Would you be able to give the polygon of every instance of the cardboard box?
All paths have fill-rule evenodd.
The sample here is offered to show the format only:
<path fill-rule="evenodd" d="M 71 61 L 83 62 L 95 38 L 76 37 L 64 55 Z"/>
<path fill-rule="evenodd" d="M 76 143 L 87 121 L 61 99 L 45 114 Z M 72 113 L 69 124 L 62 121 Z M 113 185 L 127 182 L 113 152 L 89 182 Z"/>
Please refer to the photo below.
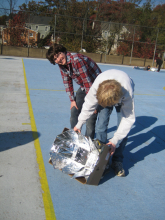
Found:
<path fill-rule="evenodd" d="M 89 176 L 87 179 L 84 177 L 82 177 L 74 178 L 78 181 L 83 184 L 94 185 L 98 185 L 102 176 L 106 166 L 110 158 L 110 147 L 104 144 L 101 144 L 101 146 L 99 150 L 99 158 L 98 162 L 93 171 Z M 70 129 L 64 128 L 63 132 L 67 131 L 68 130 Z M 51 159 L 49 161 L 50 164 L 52 164 Z M 70 175 L 68 176 L 72 176 L 74 175 Z"/>

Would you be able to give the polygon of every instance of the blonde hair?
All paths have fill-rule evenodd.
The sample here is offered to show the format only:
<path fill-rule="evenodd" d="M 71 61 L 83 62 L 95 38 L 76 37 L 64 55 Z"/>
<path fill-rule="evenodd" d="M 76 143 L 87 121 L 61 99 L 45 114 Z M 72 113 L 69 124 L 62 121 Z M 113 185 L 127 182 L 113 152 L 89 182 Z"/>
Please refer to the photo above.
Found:
<path fill-rule="evenodd" d="M 122 88 L 120 83 L 115 80 L 106 80 L 99 84 L 99 85 L 96 96 L 97 96 L 98 102 L 98 104 L 102 106 L 103 107 L 112 106 L 118 103 L 121 98 L 123 94 L 122 93 Z"/>

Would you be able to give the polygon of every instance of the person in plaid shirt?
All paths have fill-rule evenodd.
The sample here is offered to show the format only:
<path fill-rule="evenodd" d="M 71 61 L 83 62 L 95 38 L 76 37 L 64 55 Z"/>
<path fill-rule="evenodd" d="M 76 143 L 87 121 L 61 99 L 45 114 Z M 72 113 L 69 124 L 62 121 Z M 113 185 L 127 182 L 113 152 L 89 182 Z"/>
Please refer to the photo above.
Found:
<path fill-rule="evenodd" d="M 66 51 L 68 50 L 63 46 L 55 43 L 54 45 L 50 47 L 46 55 L 46 57 L 50 62 L 52 65 L 58 64 L 66 91 L 69 96 L 71 103 L 70 110 L 71 108 L 71 115 L 70 120 L 71 128 L 74 128 L 78 121 L 78 117 L 81 111 L 83 103 L 84 103 L 84 99 L 89 90 L 97 76 L 101 73 L 101 71 L 97 64 L 90 58 L 84 55 L 76 53 L 71 53 Z M 95 111 L 87 121 L 86 124 L 86 131 L 85 135 L 94 139 L 95 130 L 95 126 L 97 118 L 97 110 L 95 110 Z M 80 87 L 76 93 L 76 97 L 74 94 L 73 83 L 73 79 Z"/>

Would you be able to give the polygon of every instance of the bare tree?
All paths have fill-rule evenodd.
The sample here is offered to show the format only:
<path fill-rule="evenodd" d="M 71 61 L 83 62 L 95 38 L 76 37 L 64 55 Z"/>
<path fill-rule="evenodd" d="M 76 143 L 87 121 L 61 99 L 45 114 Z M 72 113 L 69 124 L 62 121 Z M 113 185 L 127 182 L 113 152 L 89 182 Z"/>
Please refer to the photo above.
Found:
<path fill-rule="evenodd" d="M 12 14 L 14 10 L 17 5 L 16 5 L 18 0 L 2 0 L 2 2 L 0 4 L 3 9 L 4 9 L 4 13 L 10 15 L 8 14 Z M 6 6 L 5 8 L 4 5 L 8 5 L 8 7 Z M 8 4 L 5 4 L 6 3 Z"/>

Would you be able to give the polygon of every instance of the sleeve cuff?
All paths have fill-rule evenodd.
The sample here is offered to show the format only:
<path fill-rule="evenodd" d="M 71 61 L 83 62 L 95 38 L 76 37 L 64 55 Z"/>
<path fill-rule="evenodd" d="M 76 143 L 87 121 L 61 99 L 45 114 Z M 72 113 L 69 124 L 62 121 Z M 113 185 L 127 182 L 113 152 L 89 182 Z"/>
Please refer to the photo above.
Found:
<path fill-rule="evenodd" d="M 113 143 L 116 147 L 117 149 L 119 146 L 119 145 L 122 141 L 123 140 L 118 141 L 115 137 L 112 138 L 108 140 Z"/>
<path fill-rule="evenodd" d="M 81 130 L 83 124 L 81 124 L 83 123 L 79 121 L 75 126 L 77 129 Z"/>

